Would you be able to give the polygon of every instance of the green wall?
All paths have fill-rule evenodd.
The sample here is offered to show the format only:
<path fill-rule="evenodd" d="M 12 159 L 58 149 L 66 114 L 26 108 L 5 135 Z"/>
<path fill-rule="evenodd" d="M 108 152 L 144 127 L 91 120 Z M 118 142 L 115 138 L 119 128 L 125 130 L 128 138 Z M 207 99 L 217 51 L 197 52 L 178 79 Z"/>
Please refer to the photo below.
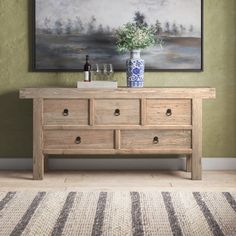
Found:
<path fill-rule="evenodd" d="M 204 111 L 203 116 L 203 156 L 212 157 L 222 156 L 225 157 L 236 157 L 236 56 L 236 35 L 235 31 L 236 15 L 236 0 L 205 0 L 204 33 L 204 72 L 196 73 L 176 72 L 168 73 L 164 72 L 160 73 L 145 73 L 145 86 L 206 86 L 215 87 L 217 92 L 217 100 L 206 100 L 203 107 Z M 82 73 L 37 73 L 29 72 L 30 57 L 29 22 L 31 21 L 30 12 L 29 1 L 25 0 L 0 0 L 0 108 L 0 157 L 30 157 L 32 154 L 32 102 L 28 100 L 19 100 L 18 95 L 19 89 L 25 87 L 46 87 L 50 86 L 65 87 L 74 87 L 77 80 L 82 79 Z M 116 77 L 120 85 L 125 85 L 125 73 L 116 73 Z"/>

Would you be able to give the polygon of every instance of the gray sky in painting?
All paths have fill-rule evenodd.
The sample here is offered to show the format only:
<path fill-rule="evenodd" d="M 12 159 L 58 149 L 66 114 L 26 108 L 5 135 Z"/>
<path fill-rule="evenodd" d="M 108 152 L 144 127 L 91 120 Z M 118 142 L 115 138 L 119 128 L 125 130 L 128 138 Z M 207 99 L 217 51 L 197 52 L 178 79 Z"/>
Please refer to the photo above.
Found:
<path fill-rule="evenodd" d="M 37 25 L 42 26 L 45 18 L 50 18 L 51 22 L 55 22 L 57 19 L 61 19 L 65 21 L 69 18 L 73 20 L 76 16 L 80 17 L 83 22 L 89 22 L 89 21 L 93 15 L 97 18 L 97 23 L 106 26 L 108 25 L 112 28 L 116 28 L 128 22 L 133 20 L 134 12 L 139 11 L 145 14 L 148 23 L 155 23 L 156 19 L 164 23 L 168 21 L 172 23 L 182 24 L 188 27 L 188 26 L 192 25 L 200 31 L 201 25 L 201 0 L 36 0 L 36 5 L 37 9 L 36 14 L 36 19 Z"/>

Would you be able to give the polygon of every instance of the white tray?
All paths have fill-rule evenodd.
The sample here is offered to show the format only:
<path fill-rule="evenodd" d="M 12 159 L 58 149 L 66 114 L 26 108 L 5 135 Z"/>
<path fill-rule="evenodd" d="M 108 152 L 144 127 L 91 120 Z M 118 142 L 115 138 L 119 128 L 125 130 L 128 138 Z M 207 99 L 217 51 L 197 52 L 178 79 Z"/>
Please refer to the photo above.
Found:
<path fill-rule="evenodd" d="M 77 81 L 77 88 L 116 88 L 118 87 L 117 82 L 118 81 L 93 81 L 89 82 Z"/>

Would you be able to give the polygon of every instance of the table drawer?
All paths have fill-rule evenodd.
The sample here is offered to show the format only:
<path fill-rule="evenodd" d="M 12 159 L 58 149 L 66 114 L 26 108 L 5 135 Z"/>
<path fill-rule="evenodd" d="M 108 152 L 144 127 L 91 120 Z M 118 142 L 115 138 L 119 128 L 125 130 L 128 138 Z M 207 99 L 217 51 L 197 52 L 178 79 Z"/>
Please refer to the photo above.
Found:
<path fill-rule="evenodd" d="M 88 100 L 84 99 L 78 100 L 80 99 L 76 99 L 64 100 L 59 99 L 57 100 L 52 99 L 48 100 L 44 100 L 43 109 L 43 120 L 44 125 L 88 125 Z"/>
<path fill-rule="evenodd" d="M 148 99 L 147 102 L 147 124 L 150 125 L 191 125 L 191 99 L 187 100 L 181 99 L 183 100 L 167 99 L 168 100 L 162 99 L 164 100 L 156 99 Z"/>
<path fill-rule="evenodd" d="M 121 133 L 121 149 L 153 149 L 178 148 L 176 149 L 185 148 L 191 148 L 191 131 L 189 130 L 133 130 L 122 130 Z"/>
<path fill-rule="evenodd" d="M 113 99 L 105 100 L 107 99 L 102 99 L 100 100 L 96 100 L 95 103 L 95 124 L 98 125 L 136 125 L 140 124 L 140 100 L 138 99 L 129 99 L 125 100 L 119 99 Z"/>
<path fill-rule="evenodd" d="M 113 149 L 114 147 L 114 131 L 112 130 L 51 130 L 49 131 L 44 131 L 44 148 L 47 149 L 101 149 Z"/>

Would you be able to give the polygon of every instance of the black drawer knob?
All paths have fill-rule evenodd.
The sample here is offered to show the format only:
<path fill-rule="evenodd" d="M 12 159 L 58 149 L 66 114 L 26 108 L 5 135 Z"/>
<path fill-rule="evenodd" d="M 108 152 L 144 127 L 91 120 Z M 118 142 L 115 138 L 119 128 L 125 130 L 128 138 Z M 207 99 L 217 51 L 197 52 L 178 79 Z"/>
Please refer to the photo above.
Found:
<path fill-rule="evenodd" d="M 116 116 L 120 116 L 120 109 L 115 109 L 114 115 Z"/>
<path fill-rule="evenodd" d="M 79 135 L 77 138 L 76 136 L 75 142 L 76 144 L 80 144 L 81 142 L 81 137 Z"/>
<path fill-rule="evenodd" d="M 63 116 L 68 116 L 69 114 L 69 110 L 68 109 L 64 109 L 63 112 Z"/>
<path fill-rule="evenodd" d="M 159 142 L 159 139 L 156 135 L 153 139 L 153 143 L 156 144 L 160 143 Z"/>
<path fill-rule="evenodd" d="M 166 116 L 171 116 L 172 114 L 172 110 L 171 109 L 167 109 L 166 114 Z"/>

